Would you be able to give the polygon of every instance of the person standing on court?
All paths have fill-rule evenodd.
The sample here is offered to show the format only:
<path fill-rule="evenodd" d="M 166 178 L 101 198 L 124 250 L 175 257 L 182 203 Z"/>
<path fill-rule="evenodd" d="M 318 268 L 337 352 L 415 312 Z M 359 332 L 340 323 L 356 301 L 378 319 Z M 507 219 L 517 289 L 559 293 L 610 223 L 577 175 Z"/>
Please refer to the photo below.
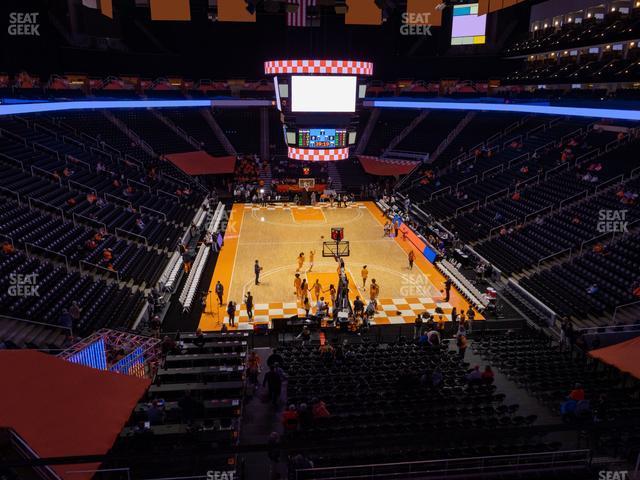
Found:
<path fill-rule="evenodd" d="M 309 255 L 309 262 L 310 266 L 309 267 L 308 272 L 311 272 L 313 268 L 314 264 L 315 250 L 310 250 Z"/>
<path fill-rule="evenodd" d="M 368 275 L 369 271 L 368 273 L 367 265 L 364 265 L 361 271 L 361 275 L 363 283 L 362 282 L 362 287 L 363 289 L 366 288 L 366 283 Z"/>
<path fill-rule="evenodd" d="M 297 258 L 297 262 L 298 266 L 297 267 L 296 272 L 300 272 L 302 270 L 304 263 L 305 259 L 304 252 L 300 252 L 300 253 Z"/>
<path fill-rule="evenodd" d="M 233 301 L 229 301 L 228 305 L 227 306 L 227 313 L 229 321 L 229 325 L 231 326 L 235 326 L 235 315 L 236 307 Z"/>
<path fill-rule="evenodd" d="M 260 283 L 260 274 L 263 268 L 259 265 L 259 261 L 256 259 L 254 264 L 255 284 L 255 285 L 259 285 Z"/>
<path fill-rule="evenodd" d="M 413 250 L 411 250 L 408 255 L 409 269 L 412 270 L 415 259 L 415 254 Z"/>
<path fill-rule="evenodd" d="M 445 302 L 448 302 L 450 298 L 450 291 L 452 286 L 452 282 L 451 279 L 447 278 L 444 285 L 445 287 Z"/>
<path fill-rule="evenodd" d="M 373 301 L 377 300 L 377 298 L 379 294 L 379 285 L 377 284 L 375 279 L 372 279 L 370 286 L 370 300 Z"/>
<path fill-rule="evenodd" d="M 253 319 L 253 298 L 250 292 L 251 291 L 248 291 L 245 297 L 245 304 L 247 312 L 247 313 L 250 323 Z"/>
<path fill-rule="evenodd" d="M 223 306 L 223 296 L 224 288 L 220 281 L 218 280 L 215 287 L 215 292 L 218 298 L 219 306 Z"/>

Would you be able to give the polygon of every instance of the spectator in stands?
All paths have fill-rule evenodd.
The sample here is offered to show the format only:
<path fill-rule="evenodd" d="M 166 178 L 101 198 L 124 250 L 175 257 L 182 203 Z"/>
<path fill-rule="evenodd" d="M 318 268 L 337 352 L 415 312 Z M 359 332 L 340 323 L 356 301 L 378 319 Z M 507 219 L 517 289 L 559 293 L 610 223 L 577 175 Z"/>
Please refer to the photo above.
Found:
<path fill-rule="evenodd" d="M 414 322 L 414 339 L 418 339 L 422 336 L 423 320 L 421 314 L 418 314 Z"/>
<path fill-rule="evenodd" d="M 477 365 L 472 368 L 474 369 L 469 370 L 465 377 L 467 382 L 470 384 L 477 384 L 481 383 L 482 379 L 482 372 L 480 371 L 480 367 Z"/>
<path fill-rule="evenodd" d="M 581 383 L 576 383 L 573 390 L 569 394 L 568 398 L 577 402 L 585 399 L 585 392 L 583 387 Z"/>
<path fill-rule="evenodd" d="M 281 454 L 280 449 L 280 435 L 276 432 L 272 432 L 269 437 L 267 455 L 269 459 L 270 463 L 270 467 L 269 480 L 277 480 L 281 478 L 279 472 L 280 469 L 279 466 Z"/>
<path fill-rule="evenodd" d="M 136 226 L 137 227 L 139 231 L 143 231 L 145 228 L 145 224 L 142 218 L 140 217 L 138 217 L 135 222 Z"/>
<path fill-rule="evenodd" d="M 300 334 L 295 338 L 302 341 L 302 343 L 307 343 L 310 341 L 311 337 L 311 332 L 308 325 L 304 325 Z"/>
<path fill-rule="evenodd" d="M 175 349 L 176 345 L 176 344 L 175 340 L 168 336 L 165 336 L 161 344 L 161 351 L 163 356 L 165 356 L 170 353 Z"/>
<path fill-rule="evenodd" d="M 299 416 L 295 405 L 291 404 L 282 414 L 282 423 L 285 431 L 293 431 L 297 430 L 299 423 Z"/>
<path fill-rule="evenodd" d="M 355 298 L 353 305 L 354 313 L 356 315 L 364 313 L 364 303 L 360 298 L 359 296 L 356 296 L 356 300 Z"/>
<path fill-rule="evenodd" d="M 156 399 L 151 404 L 147 410 L 146 415 L 147 419 L 151 425 L 160 425 L 164 423 L 166 414 L 164 407 L 164 403 Z"/>
<path fill-rule="evenodd" d="M 452 283 L 451 279 L 447 278 L 444 285 L 445 295 L 445 297 L 444 302 L 448 302 L 450 298 L 450 293 L 453 282 Z"/>
<path fill-rule="evenodd" d="M 267 362 L 266 362 L 268 367 L 271 367 L 277 364 L 281 367 L 284 367 L 284 362 L 283 357 L 282 357 L 277 349 L 274 349 L 271 355 L 267 358 Z"/>
<path fill-rule="evenodd" d="M 105 248 L 102 253 L 103 261 L 107 263 L 111 262 L 111 261 L 113 258 L 113 254 L 111 249 L 109 248 Z"/>
<path fill-rule="evenodd" d="M 185 423 L 190 424 L 193 420 L 197 418 L 198 412 L 203 406 L 202 403 L 192 397 L 190 390 L 186 390 L 182 398 L 179 399 L 178 404 L 181 410 L 182 419 Z"/>
<path fill-rule="evenodd" d="M 587 294 L 592 295 L 596 294 L 599 290 L 599 286 L 595 283 L 592 283 L 587 289 Z"/>
<path fill-rule="evenodd" d="M 195 345 L 201 349 L 205 346 L 206 342 L 206 339 L 201 329 L 197 329 L 195 337 L 193 341 L 194 345 Z"/>
<path fill-rule="evenodd" d="M 465 356 L 468 343 L 466 335 L 462 334 L 458 334 L 457 338 L 456 343 L 458 350 L 458 354 L 461 359 L 464 359 Z"/>
<path fill-rule="evenodd" d="M 255 387 L 258 385 L 258 377 L 261 370 L 261 360 L 255 350 L 252 350 L 249 355 L 247 359 L 247 377 L 250 384 Z"/>
<path fill-rule="evenodd" d="M 8 241 L 4 241 L 6 242 L 3 242 L 2 250 L 3 254 L 8 255 L 15 253 L 15 249 L 13 245 L 13 244 Z"/>
<path fill-rule="evenodd" d="M 483 383 L 489 384 L 493 384 L 495 377 L 494 373 L 491 367 L 492 366 L 486 365 L 484 370 L 482 373 L 482 379 Z"/>
<path fill-rule="evenodd" d="M 69 328 L 73 328 L 73 319 L 68 309 L 66 309 L 66 308 L 62 310 L 61 315 L 59 320 L 59 324 L 64 327 Z"/>
<path fill-rule="evenodd" d="M 82 309 L 76 301 L 73 301 L 69 309 L 69 313 L 72 319 L 74 325 L 78 325 L 81 315 Z"/>
<path fill-rule="evenodd" d="M 314 420 L 316 420 L 330 417 L 331 415 L 324 401 L 314 397 L 312 400 L 312 411 Z"/>
<path fill-rule="evenodd" d="M 274 407 L 277 407 L 281 393 L 282 383 L 282 379 L 280 374 L 276 368 L 277 364 L 275 363 L 270 365 L 270 369 L 265 375 L 263 382 L 263 387 L 267 387 L 268 398 Z"/>

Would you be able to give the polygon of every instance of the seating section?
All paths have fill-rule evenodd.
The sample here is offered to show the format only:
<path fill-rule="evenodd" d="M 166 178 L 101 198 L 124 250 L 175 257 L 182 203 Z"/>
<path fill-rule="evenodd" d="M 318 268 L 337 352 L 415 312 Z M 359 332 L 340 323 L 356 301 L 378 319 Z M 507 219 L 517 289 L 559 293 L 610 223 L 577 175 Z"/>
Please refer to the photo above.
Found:
<path fill-rule="evenodd" d="M 260 116 L 259 109 L 256 108 L 252 109 L 219 109 L 214 112 L 214 117 L 229 140 L 239 154 L 256 154 L 260 153 Z"/>
<path fill-rule="evenodd" d="M 194 147 L 188 143 L 185 139 L 180 136 L 170 127 L 164 123 L 151 110 L 135 109 L 130 110 L 115 110 L 111 113 L 123 122 L 140 137 L 146 141 L 153 149 L 157 153 L 161 155 L 165 154 L 181 152 L 193 151 Z M 162 110 L 158 110 L 158 114 L 162 114 Z"/>
<path fill-rule="evenodd" d="M 63 266 L 49 263 L 16 251 L 16 253 L 0 255 L 0 310 L 10 316 L 18 318 L 56 325 L 61 323 L 62 311 L 71 307 L 72 302 L 77 302 L 82 311 L 79 319 L 74 328 L 74 334 L 85 335 L 102 327 L 131 327 L 144 303 L 144 298 L 141 292 L 134 293 L 131 289 L 102 281 L 95 281 L 91 276 L 69 271 Z M 33 284 L 26 278 L 32 278 L 37 289 L 21 296 L 14 293 L 10 286 L 29 285 Z"/>
<path fill-rule="evenodd" d="M 237 462 L 235 456 L 216 453 L 217 449 L 238 444 L 244 389 L 245 367 L 248 333 L 212 333 L 204 334 L 202 346 L 196 339 L 196 334 L 182 334 L 177 342 L 167 337 L 162 345 L 165 356 L 146 395 L 137 406 L 112 451 L 139 458 L 135 465 L 127 464 L 122 466 L 132 466 L 132 475 L 138 478 L 151 478 L 190 474 L 197 475 L 213 470 L 235 472 Z M 121 466 L 114 463 L 111 467 Z M 211 448 L 214 443 L 218 448 Z"/>
<path fill-rule="evenodd" d="M 465 112 L 455 111 L 440 111 L 432 110 L 428 114 L 394 149 L 415 152 L 426 154 L 432 154 L 440 144 L 465 116 Z"/>
<path fill-rule="evenodd" d="M 8 200 L 0 208 L 0 233 L 13 239 L 14 247 L 43 253 L 40 249 L 46 249 L 44 255 L 54 252 L 64 256 L 67 261 L 82 268 L 89 267 L 85 263 L 106 268 L 110 264 L 121 280 L 152 286 L 156 283 L 167 261 L 167 254 L 161 254 L 154 250 L 149 250 L 137 244 L 111 236 L 104 236 L 96 230 L 80 225 L 76 225 L 59 217 L 25 207 Z M 107 248 L 113 257 L 106 261 L 103 257 L 103 253 Z"/>
<path fill-rule="evenodd" d="M 365 149 L 365 154 L 376 156 L 380 156 L 389 145 L 392 139 L 400 133 L 419 113 L 410 109 L 404 110 L 382 109 Z"/>
<path fill-rule="evenodd" d="M 559 315 L 583 318 L 590 314 L 596 316 L 611 315 L 616 306 L 630 303 L 638 299 L 633 296 L 633 288 L 640 280 L 640 238 L 639 234 L 628 234 L 601 251 L 589 251 L 578 257 L 520 280 L 520 284 Z M 589 290 L 595 286 L 595 291 Z"/>
<path fill-rule="evenodd" d="M 592 412 L 601 415 L 600 421 L 628 420 L 640 417 L 640 406 L 634 398 L 637 393 L 637 387 L 625 385 L 623 374 L 616 370 L 598 368 L 583 355 L 574 356 L 551 343 L 549 338 L 538 332 L 525 330 L 520 332 L 513 332 L 503 335 L 496 334 L 484 337 L 474 342 L 472 347 L 476 353 L 499 368 L 519 385 L 556 413 L 560 413 L 560 406 L 577 383 L 583 386 L 585 393 L 585 399 L 590 402 Z M 606 396 L 606 409 L 600 409 L 599 400 Z M 618 434 L 625 434 L 621 429 Z"/>
<path fill-rule="evenodd" d="M 187 108 L 189 109 L 163 109 L 158 112 L 166 117 L 198 142 L 200 143 L 202 148 L 210 154 L 214 156 L 225 156 L 226 152 L 207 123 L 199 109 Z"/>
<path fill-rule="evenodd" d="M 382 446 L 378 449 L 359 450 L 355 447 L 339 453 L 319 454 L 310 458 L 316 467 L 418 460 L 425 460 L 450 455 L 460 457 L 496 453 L 510 448 L 503 444 L 492 445 L 469 444 L 468 449 L 447 450 L 446 444 L 393 448 L 385 446 L 396 438 L 439 429 L 446 430 L 477 428 L 502 428 L 517 425 L 531 425 L 537 417 L 518 415 L 519 405 L 504 405 L 504 395 L 496 392 L 495 385 L 481 384 L 471 385 L 466 382 L 465 375 L 468 367 L 454 351 L 450 351 L 445 347 L 426 347 L 404 343 L 379 344 L 375 343 L 354 343 L 336 347 L 335 354 L 320 353 L 318 347 L 306 345 L 287 345 L 281 350 L 288 379 L 288 403 L 313 405 L 313 399 L 319 399 L 325 403 L 330 416 L 318 418 L 310 425 L 301 424 L 299 429 L 286 433 L 296 443 L 320 442 L 329 445 L 334 441 L 380 438 Z M 434 371 L 442 372 L 444 383 L 437 387 L 432 387 L 431 376 Z M 519 451 L 533 451 L 536 447 L 520 445 Z M 420 380 L 424 374 L 428 380 Z"/>
<path fill-rule="evenodd" d="M 590 200 L 560 211 L 537 222 L 526 224 L 522 228 L 476 245 L 475 250 L 506 274 L 516 273 L 536 265 L 543 258 L 568 249 L 576 250 L 585 242 L 601 234 L 597 227 L 601 224 L 600 212 L 626 210 L 626 220 L 633 223 L 640 215 L 639 204 L 625 205 L 618 196 L 619 191 L 638 191 L 640 187 L 640 178 L 625 183 L 616 191 L 605 190 Z"/>

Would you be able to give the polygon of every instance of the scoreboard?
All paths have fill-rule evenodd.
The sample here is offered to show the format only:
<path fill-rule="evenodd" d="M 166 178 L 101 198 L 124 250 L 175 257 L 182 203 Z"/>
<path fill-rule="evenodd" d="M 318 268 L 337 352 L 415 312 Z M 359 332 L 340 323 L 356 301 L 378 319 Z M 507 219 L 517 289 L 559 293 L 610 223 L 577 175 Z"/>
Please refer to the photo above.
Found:
<path fill-rule="evenodd" d="M 366 92 L 365 78 L 373 74 L 373 66 L 370 62 L 341 60 L 280 60 L 265 62 L 265 73 L 273 76 L 277 107 L 279 111 L 289 158 L 307 161 L 322 161 L 349 159 L 349 147 L 356 145 L 359 114 Z"/>
<path fill-rule="evenodd" d="M 297 137 L 297 146 L 303 148 L 335 148 L 347 146 L 347 129 L 323 128 L 311 128 L 309 129 L 299 129 Z"/>

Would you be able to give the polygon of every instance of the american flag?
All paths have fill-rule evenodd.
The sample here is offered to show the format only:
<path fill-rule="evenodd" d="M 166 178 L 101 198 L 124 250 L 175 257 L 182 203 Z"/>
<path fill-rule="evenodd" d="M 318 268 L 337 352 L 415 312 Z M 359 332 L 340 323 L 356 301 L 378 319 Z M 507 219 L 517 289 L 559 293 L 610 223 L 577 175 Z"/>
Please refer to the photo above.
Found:
<path fill-rule="evenodd" d="M 296 12 L 287 12 L 287 25 L 293 27 L 303 27 L 307 26 L 307 6 L 316 6 L 316 0 L 297 0 L 299 7 Z"/>

